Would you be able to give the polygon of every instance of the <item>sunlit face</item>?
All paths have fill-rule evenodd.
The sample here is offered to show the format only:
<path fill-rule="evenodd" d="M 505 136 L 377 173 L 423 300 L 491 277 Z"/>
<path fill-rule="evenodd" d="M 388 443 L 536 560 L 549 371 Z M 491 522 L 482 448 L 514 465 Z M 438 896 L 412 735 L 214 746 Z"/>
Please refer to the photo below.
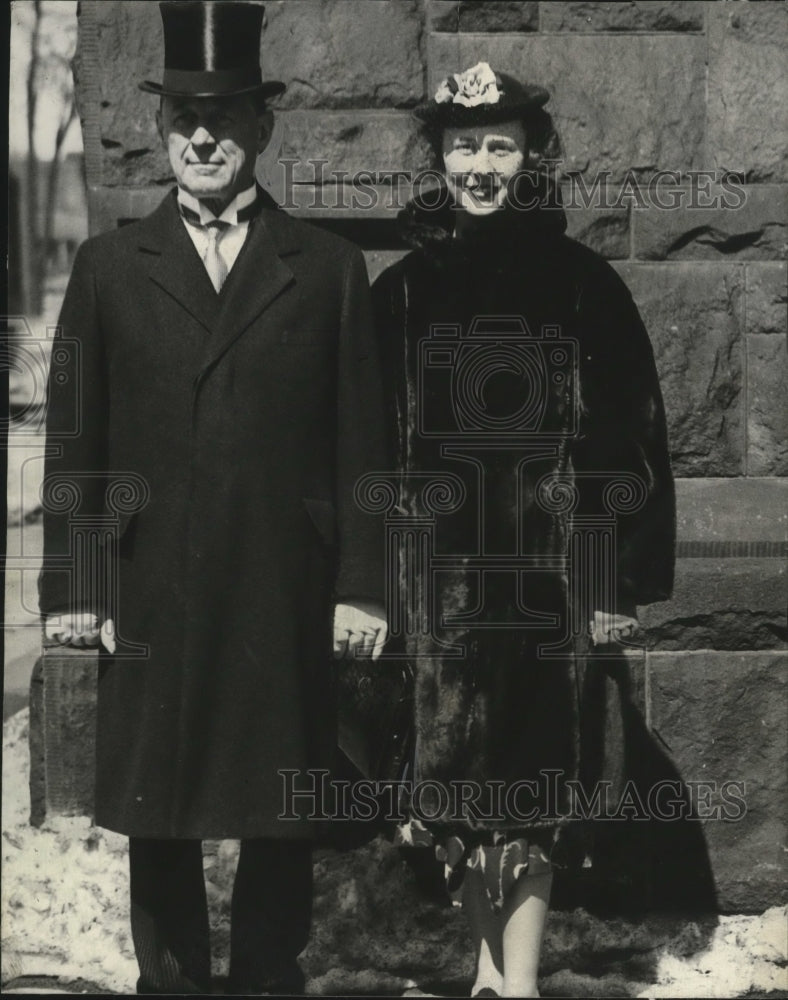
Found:
<path fill-rule="evenodd" d="M 268 112 L 259 115 L 250 97 L 241 95 L 221 98 L 182 98 L 165 97 L 157 117 L 157 126 L 168 153 L 177 184 L 198 199 L 229 202 L 235 195 L 253 183 L 256 158 L 266 146 L 272 130 L 272 115 Z"/>
<path fill-rule="evenodd" d="M 446 181 L 457 205 L 472 215 L 483 216 L 500 210 L 505 203 L 508 183 L 515 174 L 523 168 L 527 151 L 525 130 L 521 122 L 513 120 L 491 126 L 467 127 L 446 127 L 443 134 L 443 156 Z"/>

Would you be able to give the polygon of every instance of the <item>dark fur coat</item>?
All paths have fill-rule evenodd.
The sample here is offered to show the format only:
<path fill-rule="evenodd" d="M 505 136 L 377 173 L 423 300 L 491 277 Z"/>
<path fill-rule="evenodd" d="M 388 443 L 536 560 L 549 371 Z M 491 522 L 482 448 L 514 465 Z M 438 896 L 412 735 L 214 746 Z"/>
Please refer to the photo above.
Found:
<path fill-rule="evenodd" d="M 670 596 L 673 574 L 675 513 L 663 406 L 649 338 L 628 290 L 613 269 L 598 255 L 564 235 L 566 220 L 561 207 L 499 213 L 473 238 L 454 239 L 452 207 L 431 210 L 414 201 L 400 215 L 402 235 L 415 250 L 381 274 L 372 291 L 382 341 L 390 425 L 400 478 L 400 513 L 407 522 L 420 525 L 432 562 L 428 572 L 403 545 L 400 555 L 401 606 L 411 608 L 410 627 L 402 628 L 401 647 L 417 666 L 415 779 L 512 783 L 549 769 L 560 772 L 559 784 L 578 774 L 582 711 L 576 654 L 594 608 L 623 611 Z M 574 526 L 609 527 L 611 503 L 615 509 L 615 551 L 608 557 L 608 571 L 565 560 Z M 426 486 L 437 478 L 454 497 L 445 511 Z M 476 819 L 476 826 L 538 826 L 508 812 L 502 822 Z M 446 821 L 450 817 L 437 792 L 430 805 Z M 541 819 L 551 805 L 541 783 L 538 803 Z"/>

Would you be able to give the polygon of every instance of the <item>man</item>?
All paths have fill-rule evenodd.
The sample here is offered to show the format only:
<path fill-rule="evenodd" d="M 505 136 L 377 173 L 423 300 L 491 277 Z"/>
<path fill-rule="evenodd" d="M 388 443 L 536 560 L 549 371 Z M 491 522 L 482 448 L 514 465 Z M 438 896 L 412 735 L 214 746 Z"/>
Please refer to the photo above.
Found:
<path fill-rule="evenodd" d="M 148 218 L 87 241 L 78 254 L 60 318 L 62 344 L 77 344 L 64 371 L 50 377 L 48 431 L 54 450 L 45 474 L 45 567 L 40 580 L 40 603 L 49 635 L 74 646 L 99 644 L 96 823 L 130 836 L 131 925 L 140 969 L 139 993 L 209 992 L 210 954 L 200 841 L 206 837 L 242 840 L 232 902 L 230 991 L 301 992 L 304 980 L 296 958 L 306 943 L 310 924 L 312 827 L 307 816 L 284 822 L 280 770 L 330 765 L 335 740 L 330 662 L 332 611 L 335 655 L 378 655 L 386 634 L 382 608 L 382 545 L 374 525 L 354 504 L 353 487 L 360 474 L 385 464 L 379 369 L 372 337 L 365 267 L 357 247 L 286 216 L 254 182 L 255 160 L 272 135 L 272 116 L 264 101 L 285 89 L 282 83 L 262 80 L 258 57 L 263 10 L 252 3 L 161 3 L 165 39 L 164 83 L 139 85 L 161 98 L 157 121 L 178 186 Z M 75 567 L 86 551 L 78 529 L 118 513 L 116 538 L 102 546 L 117 559 L 88 558 L 84 570 Z M 80 501 L 64 511 L 63 488 Z"/>

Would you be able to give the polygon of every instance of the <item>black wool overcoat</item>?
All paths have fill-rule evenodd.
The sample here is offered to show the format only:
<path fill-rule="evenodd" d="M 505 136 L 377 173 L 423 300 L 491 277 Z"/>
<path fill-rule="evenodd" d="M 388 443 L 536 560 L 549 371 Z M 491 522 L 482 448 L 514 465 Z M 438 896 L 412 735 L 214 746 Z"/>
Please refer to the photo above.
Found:
<path fill-rule="evenodd" d="M 115 620 L 119 638 L 115 655 L 99 655 L 96 820 L 101 825 L 137 837 L 310 837 L 308 820 L 281 820 L 283 783 L 277 771 L 327 764 L 335 746 L 330 616 L 337 598 L 382 598 L 382 539 L 373 518 L 354 504 L 353 489 L 360 474 L 386 466 L 380 376 L 365 266 L 358 247 L 286 215 L 267 196 L 221 292 L 216 294 L 179 216 L 174 190 L 148 218 L 88 240 L 79 250 L 63 306 L 49 386 L 48 435 L 54 449 L 45 476 L 45 563 L 39 586 L 42 614 L 83 607 Z M 93 548 L 86 526 L 109 525 Z"/>
<path fill-rule="evenodd" d="M 675 527 L 674 496 L 663 405 L 651 345 L 630 293 L 612 268 L 596 254 L 564 235 L 566 217 L 557 202 L 533 210 L 506 209 L 469 239 L 453 239 L 454 209 L 415 202 L 400 217 L 403 235 L 414 250 L 382 274 L 373 287 L 373 301 L 383 349 L 387 404 L 401 478 L 400 515 L 431 524 L 435 570 L 413 576 L 414 548 L 401 551 L 402 606 L 407 608 L 417 587 L 425 618 L 403 637 L 403 650 L 416 664 L 414 777 L 419 781 L 540 782 L 540 771 L 560 771 L 561 801 L 566 808 L 566 780 L 581 775 L 582 677 L 587 622 L 595 609 L 633 613 L 636 605 L 666 599 L 672 589 Z M 555 803 L 553 792 L 540 783 L 537 800 L 500 812 L 492 798 L 482 799 L 476 824 L 511 828 L 538 825 Z M 590 570 L 570 549 L 573 530 L 582 523 L 609 531 L 612 503 L 616 542 L 614 557 Z M 442 477 L 456 484 L 462 499 L 453 510 L 438 510 L 424 490 L 426 480 Z M 425 795 L 422 811 L 451 823 L 454 800 Z M 539 647 L 559 645 L 566 634 L 571 641 L 544 657 Z M 533 825 L 520 820 L 533 812 Z"/>

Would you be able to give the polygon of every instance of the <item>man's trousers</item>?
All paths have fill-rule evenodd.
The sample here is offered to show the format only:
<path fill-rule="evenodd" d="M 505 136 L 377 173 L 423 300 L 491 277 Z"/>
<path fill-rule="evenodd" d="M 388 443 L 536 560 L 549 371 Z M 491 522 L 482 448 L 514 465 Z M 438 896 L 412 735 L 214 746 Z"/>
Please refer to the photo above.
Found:
<path fill-rule="evenodd" d="M 312 892 L 311 842 L 304 840 L 251 839 L 242 841 L 231 902 L 231 947 L 228 993 L 303 993 L 304 979 L 296 958 L 307 944 L 311 920 Z M 200 840 L 161 840 L 130 838 L 131 927 L 140 973 L 137 992 L 158 994 L 209 993 L 211 989 L 209 924 Z"/>

